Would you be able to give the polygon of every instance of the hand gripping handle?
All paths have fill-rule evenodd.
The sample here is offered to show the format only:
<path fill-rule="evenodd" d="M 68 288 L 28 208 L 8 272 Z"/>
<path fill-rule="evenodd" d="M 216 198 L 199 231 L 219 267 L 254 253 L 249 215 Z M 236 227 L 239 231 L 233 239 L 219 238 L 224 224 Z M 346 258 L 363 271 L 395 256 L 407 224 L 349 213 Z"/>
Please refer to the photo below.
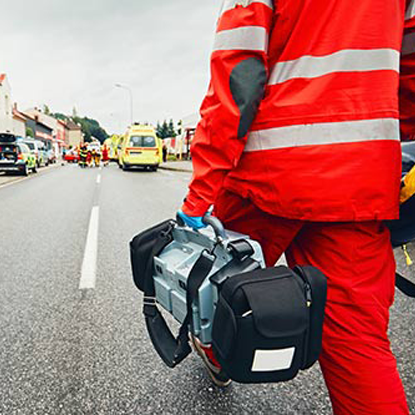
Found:
<path fill-rule="evenodd" d="M 217 218 L 208 213 L 203 217 L 203 223 L 213 228 L 215 235 L 218 240 L 223 240 L 227 239 L 226 231 L 225 230 L 220 220 Z M 179 215 L 176 215 L 176 221 L 178 225 L 182 227 L 187 226 Z"/>

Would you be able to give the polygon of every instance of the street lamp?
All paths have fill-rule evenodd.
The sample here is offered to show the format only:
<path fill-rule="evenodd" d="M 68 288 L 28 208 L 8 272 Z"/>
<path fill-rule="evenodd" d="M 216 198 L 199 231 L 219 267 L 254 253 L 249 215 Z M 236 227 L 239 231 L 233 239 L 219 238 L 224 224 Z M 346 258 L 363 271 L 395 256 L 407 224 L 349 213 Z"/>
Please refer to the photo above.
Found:
<path fill-rule="evenodd" d="M 129 92 L 130 100 L 130 109 L 131 125 L 133 125 L 134 119 L 134 112 L 133 93 L 130 87 L 118 83 L 114 86 L 120 88 L 125 89 Z"/>

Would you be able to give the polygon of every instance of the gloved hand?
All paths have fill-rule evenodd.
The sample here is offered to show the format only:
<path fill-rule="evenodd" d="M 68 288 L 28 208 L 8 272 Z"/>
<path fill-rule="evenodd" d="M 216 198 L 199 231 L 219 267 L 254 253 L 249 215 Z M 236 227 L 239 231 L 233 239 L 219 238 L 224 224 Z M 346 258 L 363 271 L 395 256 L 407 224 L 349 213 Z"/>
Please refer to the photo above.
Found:
<path fill-rule="evenodd" d="M 186 225 L 194 229 L 198 229 L 205 228 L 207 225 L 203 223 L 203 217 L 196 217 L 190 216 L 186 214 L 181 210 L 180 209 L 177 213 L 177 214 L 183 221 Z"/>

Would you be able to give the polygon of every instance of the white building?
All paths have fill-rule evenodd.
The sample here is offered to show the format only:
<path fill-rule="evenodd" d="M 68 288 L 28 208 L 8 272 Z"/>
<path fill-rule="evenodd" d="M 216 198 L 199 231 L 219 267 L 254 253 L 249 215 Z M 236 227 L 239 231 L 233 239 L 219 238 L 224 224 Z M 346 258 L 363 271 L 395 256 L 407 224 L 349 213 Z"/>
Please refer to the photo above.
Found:
<path fill-rule="evenodd" d="M 51 116 L 43 113 L 40 109 L 35 107 L 36 108 L 31 108 L 24 111 L 24 113 L 29 115 L 35 118 L 43 124 L 53 130 L 53 138 L 56 139 L 57 137 L 58 130 L 59 126 L 58 120 Z"/>
<path fill-rule="evenodd" d="M 11 96 L 11 88 L 6 75 L 4 74 L 0 74 L 0 133 L 8 132 L 13 133 L 13 108 Z"/>

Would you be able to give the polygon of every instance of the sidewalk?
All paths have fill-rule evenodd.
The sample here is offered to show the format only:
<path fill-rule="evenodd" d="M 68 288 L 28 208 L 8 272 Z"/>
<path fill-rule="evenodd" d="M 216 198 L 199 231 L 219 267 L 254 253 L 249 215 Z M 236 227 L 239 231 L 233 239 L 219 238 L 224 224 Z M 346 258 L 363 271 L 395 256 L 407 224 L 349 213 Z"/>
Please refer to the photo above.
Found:
<path fill-rule="evenodd" d="M 37 177 L 37 175 L 41 175 L 46 172 L 50 170 L 61 166 L 61 165 L 60 161 L 58 163 L 50 165 L 47 167 L 43 167 L 39 169 L 38 168 L 38 173 L 34 174 L 35 173 L 31 173 L 27 176 L 23 176 L 18 174 L 17 172 L 12 175 L 7 175 L 4 173 L 0 172 L 0 188 L 3 187 L 7 186 L 13 183 L 15 183 L 32 178 Z"/>
<path fill-rule="evenodd" d="M 192 163 L 193 162 L 185 160 L 187 161 L 171 161 L 163 163 L 159 166 L 160 169 L 174 171 L 181 172 L 185 172 L 192 173 L 193 171 L 192 167 Z"/>

